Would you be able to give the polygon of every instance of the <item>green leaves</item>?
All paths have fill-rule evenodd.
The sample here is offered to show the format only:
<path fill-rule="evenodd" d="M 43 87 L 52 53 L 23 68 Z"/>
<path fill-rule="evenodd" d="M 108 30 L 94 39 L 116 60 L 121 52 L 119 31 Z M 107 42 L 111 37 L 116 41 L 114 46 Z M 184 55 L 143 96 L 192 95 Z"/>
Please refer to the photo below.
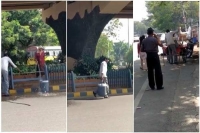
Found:
<path fill-rule="evenodd" d="M 39 10 L 18 10 L 16 11 L 4 11 L 0 14 L 2 14 L 2 49 L 3 51 L 8 50 L 11 54 L 11 58 L 16 60 L 13 61 L 15 62 L 20 59 L 20 63 L 25 63 L 26 61 L 24 56 L 23 58 L 18 54 L 21 54 L 20 51 L 24 52 L 23 56 L 24 54 L 25 56 L 25 50 L 30 44 L 37 45 L 53 45 L 51 46 L 59 45 L 59 42 L 55 33 L 53 29 L 42 21 L 41 11 Z"/>
<path fill-rule="evenodd" d="M 87 75 L 92 75 L 99 74 L 100 66 L 101 62 L 103 61 L 105 56 L 101 56 L 97 58 L 94 58 L 90 56 L 87 56 L 83 55 L 82 58 L 77 61 L 74 68 L 74 73 L 76 73 L 76 75 L 86 76 Z M 108 63 L 108 70 L 112 69 L 113 63 L 112 64 L 111 59 L 109 59 L 110 61 Z"/>
<path fill-rule="evenodd" d="M 121 42 L 114 43 L 114 47 L 115 59 L 115 63 L 119 64 L 120 60 L 124 60 L 125 56 L 129 49 L 128 44 L 123 42 L 124 41 L 119 41 Z"/>
<path fill-rule="evenodd" d="M 178 1 L 147 1 L 146 4 L 149 15 L 150 13 L 149 19 L 154 27 L 159 29 L 160 30 L 165 31 L 166 29 L 175 30 L 179 27 L 182 26 L 184 26 L 183 17 L 183 8 L 187 13 L 186 17 L 187 19 L 187 24 L 190 25 L 190 18 L 194 19 L 195 20 L 192 22 L 197 22 L 199 18 L 198 15 L 199 9 L 198 11 L 199 6 L 197 1 L 184 1 L 186 2 Z"/>

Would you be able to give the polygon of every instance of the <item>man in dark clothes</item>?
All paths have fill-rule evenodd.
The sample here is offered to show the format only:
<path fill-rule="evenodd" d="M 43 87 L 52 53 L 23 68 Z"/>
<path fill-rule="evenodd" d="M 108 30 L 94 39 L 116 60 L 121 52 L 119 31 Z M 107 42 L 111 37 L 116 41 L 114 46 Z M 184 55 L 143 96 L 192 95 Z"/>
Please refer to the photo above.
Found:
<path fill-rule="evenodd" d="M 164 89 L 163 84 L 163 77 L 161 68 L 160 61 L 158 53 L 158 46 L 163 47 L 163 46 L 160 42 L 158 38 L 154 33 L 154 30 L 152 28 L 148 28 L 147 31 L 148 37 L 142 41 L 141 51 L 143 51 L 147 53 L 147 59 L 148 75 L 149 85 L 152 90 L 156 89 L 155 88 L 155 85 L 154 76 L 156 81 L 157 90 L 159 90 Z M 154 69 L 155 71 L 155 77 L 154 75 Z"/>

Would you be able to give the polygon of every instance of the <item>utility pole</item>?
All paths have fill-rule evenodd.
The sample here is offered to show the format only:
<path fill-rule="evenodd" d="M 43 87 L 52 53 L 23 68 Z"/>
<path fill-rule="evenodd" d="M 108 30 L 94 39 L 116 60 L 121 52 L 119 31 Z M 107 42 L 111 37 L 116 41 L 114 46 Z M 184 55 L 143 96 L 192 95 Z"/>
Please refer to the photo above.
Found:
<path fill-rule="evenodd" d="M 187 28 L 186 21 L 187 23 L 186 18 L 185 11 L 183 5 L 183 3 L 184 1 L 181 2 L 182 6 L 182 10 L 183 16 L 185 26 L 185 30 L 187 33 Z"/>

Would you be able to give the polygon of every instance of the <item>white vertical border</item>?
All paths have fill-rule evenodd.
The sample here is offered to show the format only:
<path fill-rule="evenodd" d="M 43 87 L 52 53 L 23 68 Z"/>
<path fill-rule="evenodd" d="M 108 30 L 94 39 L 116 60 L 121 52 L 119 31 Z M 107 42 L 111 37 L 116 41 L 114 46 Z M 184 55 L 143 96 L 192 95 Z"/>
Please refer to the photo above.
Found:
<path fill-rule="evenodd" d="M 198 39 L 200 39 L 199 37 L 200 37 L 199 33 L 200 33 L 199 22 L 198 22 L 198 28 L 199 28 L 199 31 L 198 31 Z M 200 3 L 199 3 L 199 21 L 200 21 Z M 198 98 L 198 107 L 200 102 L 199 101 L 200 101 L 200 99 Z M 199 108 L 198 116 L 199 116 L 200 108 Z M 198 126 L 199 126 L 198 129 L 200 126 L 199 126 L 199 120 L 198 120 Z M 200 90 L 200 87 L 199 87 L 199 90 Z M 198 91 L 198 92 L 200 92 Z M 199 94 L 198 95 L 199 96 Z M 199 1 L 200 2 L 200 1 Z M 198 40 L 199 41 L 199 40 Z M 200 52 L 199 52 L 200 53 Z M 200 59 L 199 59 L 200 60 Z M 200 74 L 199 74 L 200 75 Z M 200 81 L 200 80 L 199 81 Z M 199 117 L 200 118 L 200 117 Z"/>
<path fill-rule="evenodd" d="M 132 88 L 133 90 L 133 112 L 132 110 L 133 116 L 133 133 L 134 131 L 134 53 L 133 54 L 133 74 L 132 72 L 133 76 Z M 133 47 L 134 43 L 134 0 L 133 1 L 133 30 L 132 28 L 133 36 L 132 45 L 133 53 L 134 51 L 134 47 L 133 49 L 134 45 Z"/>
<path fill-rule="evenodd" d="M 66 58 L 67 56 L 67 0 L 59 0 L 62 1 L 66 1 Z M 66 109 L 65 107 L 66 115 L 66 124 L 65 122 L 66 128 L 66 133 L 67 131 L 67 77 L 66 79 Z M 2 121 L 2 112 L 1 114 L 2 110 L 1 112 L 2 107 L 1 109 L 2 100 L 1 102 L 0 105 L 0 130 L 2 133 L 2 123 L 1 125 Z M 1 43 L 0 50 L 0 56 L 2 52 L 1 48 L 2 46 L 1 39 L 2 35 L 1 37 L 1 31 L 0 34 L 0 45 Z M 0 6 L 0 18 L 1 18 L 1 12 L 2 12 L 1 8 L 2 6 Z M 66 72 L 67 70 L 67 57 L 66 59 Z M 6 1 L 18 1 L 16 0 L 3 0 Z M 30 1 L 28 0 L 18 0 L 21 1 Z M 53 0 L 43 0 L 46 1 L 55 1 Z M 35 1 L 41 1 L 39 0 L 32 0 Z M 1 82 L 1 76 L 0 77 L 0 84 Z M 2 19 L 0 19 L 0 25 L 1 23 L 1 21 Z M 2 96 L 0 95 L 1 100 L 2 98 Z M 1 0 L 1 5 L 2 5 L 2 1 Z M 0 27 L 0 32 L 1 30 L 1 26 Z M 0 70 L 0 75 L 1 75 L 1 71 Z M 1 66 L 1 61 L 0 64 Z M 0 91 L 1 93 L 1 88 Z"/>
<path fill-rule="evenodd" d="M 0 132 L 2 128 L 2 124 L 1 124 L 2 119 L 1 119 L 2 117 L 1 116 L 2 116 L 2 113 L 1 113 L 1 104 L 2 102 L 0 103 Z M 1 36 L 1 32 L 0 32 L 0 44 L 1 44 L 1 46 L 0 46 L 0 56 L 2 53 L 1 54 L 2 50 L 1 50 L 2 44 L 1 41 L 2 39 L 1 38 L 2 36 Z M 0 24 L 1 24 L 1 20 L 3 19 L 1 18 L 1 12 L 0 12 L 0 17 L 1 19 L 0 19 Z M 0 76 L 0 84 L 2 80 L 1 80 L 1 76 Z M 2 99 L 2 96 L 0 95 L 0 99 Z M 0 25 L 0 31 L 1 31 L 1 25 Z M 0 6 L 0 11 L 1 11 L 1 6 Z M 0 66 L 1 66 L 1 62 L 0 62 Z M 1 75 L 1 71 L 0 71 L 0 75 Z M 1 92 L 1 89 L 0 89 L 0 92 Z M 0 93 L 1 95 L 2 93 Z M 1 88 L 1 87 L 0 88 Z"/>
<path fill-rule="evenodd" d="M 66 59 L 66 123 L 65 121 L 66 127 L 66 133 L 67 131 L 67 2 L 69 1 L 66 0 L 66 57 L 65 55 Z"/>

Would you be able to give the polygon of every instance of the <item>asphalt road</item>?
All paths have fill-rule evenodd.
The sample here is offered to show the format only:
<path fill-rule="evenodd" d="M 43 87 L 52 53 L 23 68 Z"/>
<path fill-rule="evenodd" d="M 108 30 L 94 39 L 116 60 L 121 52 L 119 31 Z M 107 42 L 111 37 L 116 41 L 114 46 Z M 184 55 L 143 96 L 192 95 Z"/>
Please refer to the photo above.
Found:
<path fill-rule="evenodd" d="M 125 95 L 121 96 L 113 96 L 107 99 L 95 98 L 91 98 L 83 100 L 68 100 L 67 121 L 68 128 L 68 132 L 133 132 L 133 95 Z"/>
<path fill-rule="evenodd" d="M 48 96 L 35 95 L 23 96 L 13 96 L 9 98 L 3 98 L 2 101 L 2 122 L 1 120 L 2 127 L 1 131 L 6 132 L 50 132 L 48 131 L 55 132 L 66 132 L 66 93 L 52 93 Z"/>
<path fill-rule="evenodd" d="M 167 63 L 165 66 L 162 66 L 162 69 L 165 89 L 163 90 L 146 91 L 147 87 L 149 89 L 147 77 L 147 73 L 139 69 L 139 61 L 135 61 L 134 68 L 135 73 L 134 78 L 134 91 L 135 95 L 134 100 L 134 131 L 137 132 L 197 132 L 199 108 L 198 101 L 199 94 L 198 90 L 199 86 L 199 65 L 198 61 L 191 60 L 188 63 L 179 65 L 171 65 Z"/>

